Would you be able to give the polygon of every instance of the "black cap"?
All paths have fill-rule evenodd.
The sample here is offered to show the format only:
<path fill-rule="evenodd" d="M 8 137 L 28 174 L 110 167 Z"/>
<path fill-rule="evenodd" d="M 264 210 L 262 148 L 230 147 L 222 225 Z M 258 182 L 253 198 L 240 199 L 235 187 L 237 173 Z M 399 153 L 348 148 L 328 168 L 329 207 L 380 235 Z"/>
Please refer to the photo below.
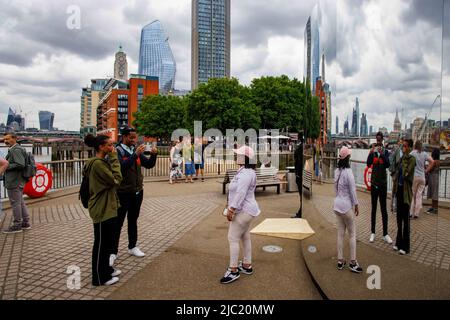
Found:
<path fill-rule="evenodd" d="M 120 128 L 120 135 L 128 135 L 132 132 L 136 132 L 137 131 L 133 128 L 128 126 L 124 126 Z"/>

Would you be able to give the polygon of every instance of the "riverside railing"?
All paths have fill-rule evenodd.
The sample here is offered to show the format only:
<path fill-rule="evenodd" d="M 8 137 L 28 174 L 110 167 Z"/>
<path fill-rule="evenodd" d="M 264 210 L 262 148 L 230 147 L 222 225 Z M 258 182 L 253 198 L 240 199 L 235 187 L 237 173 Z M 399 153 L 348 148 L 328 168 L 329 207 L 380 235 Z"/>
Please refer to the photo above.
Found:
<path fill-rule="evenodd" d="M 52 185 L 50 192 L 80 185 L 82 180 L 82 173 L 83 167 L 88 159 L 81 159 L 77 160 L 70 160 L 43 162 L 39 162 L 52 172 Z M 234 160 L 219 159 L 211 158 L 209 159 L 205 159 L 204 171 L 206 175 L 224 175 L 227 170 L 238 168 Z M 143 168 L 143 176 L 149 178 L 167 178 L 168 180 L 171 165 L 169 155 L 158 155 L 155 166 L 151 169 L 147 169 Z M 280 153 L 278 154 L 274 154 L 279 156 L 279 160 L 280 170 L 285 170 L 286 167 L 294 165 L 293 153 Z M 4 186 L 4 181 L 0 180 L 0 199 L 7 199 L 7 192 Z"/>

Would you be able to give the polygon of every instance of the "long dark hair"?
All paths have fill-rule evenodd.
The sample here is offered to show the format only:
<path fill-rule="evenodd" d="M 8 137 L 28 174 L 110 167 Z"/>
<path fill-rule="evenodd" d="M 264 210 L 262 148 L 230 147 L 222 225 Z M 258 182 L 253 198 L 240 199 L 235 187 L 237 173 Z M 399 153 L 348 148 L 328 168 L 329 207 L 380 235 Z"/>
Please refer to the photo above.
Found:
<path fill-rule="evenodd" d="M 95 149 L 95 151 L 99 152 L 100 146 L 102 146 L 106 144 L 109 139 L 112 139 L 108 136 L 104 135 L 93 136 L 92 134 L 88 134 L 84 139 L 84 143 L 89 147 L 91 147 Z"/>
<path fill-rule="evenodd" d="M 431 157 L 432 155 L 433 160 L 440 160 L 440 150 L 438 148 L 434 148 L 436 149 L 433 149 L 432 153 Z"/>
<path fill-rule="evenodd" d="M 250 158 L 246 156 L 245 157 L 245 162 L 244 167 L 247 169 L 251 169 L 256 170 L 257 165 L 256 164 L 256 163 L 251 164 L 250 162 L 251 162 Z"/>
<path fill-rule="evenodd" d="M 343 159 L 339 159 L 338 162 L 338 169 L 341 169 L 339 170 L 350 168 L 350 156 L 347 156 L 347 157 Z"/>

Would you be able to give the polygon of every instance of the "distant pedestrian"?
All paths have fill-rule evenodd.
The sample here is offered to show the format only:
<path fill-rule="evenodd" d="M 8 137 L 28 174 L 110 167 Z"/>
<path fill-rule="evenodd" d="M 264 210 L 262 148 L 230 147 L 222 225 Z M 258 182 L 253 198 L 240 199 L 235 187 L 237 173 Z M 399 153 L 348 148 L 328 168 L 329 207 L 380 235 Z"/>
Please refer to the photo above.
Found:
<path fill-rule="evenodd" d="M 345 231 L 347 230 L 349 234 L 350 260 L 349 268 L 351 272 L 361 273 L 362 269 L 359 265 L 356 259 L 356 232 L 355 219 L 359 214 L 359 208 L 354 177 L 350 165 L 351 150 L 345 146 L 340 149 L 339 156 L 338 167 L 335 173 L 335 187 L 334 187 L 336 196 L 334 200 L 333 209 L 335 213 L 337 224 L 337 242 L 338 262 L 337 266 L 338 270 L 342 270 L 345 267 L 346 263 L 343 252 L 343 246 Z M 354 213 L 352 210 L 354 207 Z"/>
<path fill-rule="evenodd" d="M 100 135 L 95 137 L 91 135 L 87 135 L 84 140 L 86 145 L 95 149 L 96 155 L 87 161 L 83 169 L 83 176 L 88 177 L 89 181 L 89 191 L 90 195 L 88 207 L 89 213 L 94 225 L 94 242 L 92 254 L 92 283 L 94 286 L 107 285 L 111 285 L 119 281 L 120 270 L 117 270 L 110 266 L 110 255 L 113 248 L 116 236 L 117 224 L 117 213 L 119 206 L 119 200 L 116 192 L 122 180 L 122 175 L 120 169 L 120 164 L 112 141 L 109 136 Z"/>
<path fill-rule="evenodd" d="M 173 185 L 173 182 L 178 183 L 178 181 L 182 179 L 182 169 L 181 171 L 182 163 L 182 156 L 181 154 L 182 150 L 181 143 L 177 142 L 172 142 L 172 146 L 170 150 L 170 164 L 169 183 Z"/>
<path fill-rule="evenodd" d="M 432 151 L 432 155 L 433 163 L 426 169 L 426 174 L 428 174 L 428 188 L 427 197 L 432 200 L 432 207 L 426 213 L 433 214 L 438 214 L 439 187 L 440 179 L 439 181 L 440 167 L 440 151 L 437 147 Z"/>
<path fill-rule="evenodd" d="M 197 180 L 200 172 L 201 175 L 201 181 L 204 182 L 204 162 L 205 164 L 204 157 L 204 150 L 206 146 L 206 142 L 201 139 L 200 138 L 194 146 L 194 155 L 195 171 L 196 177 L 195 175 L 195 180 Z"/>
<path fill-rule="evenodd" d="M 397 201 L 397 235 L 396 242 L 393 248 L 395 251 L 399 251 L 399 254 L 404 255 L 410 253 L 410 223 L 409 214 L 412 197 L 412 190 L 416 160 L 410 153 L 413 146 L 413 141 L 409 139 L 404 141 L 403 146 L 403 156 L 398 168 L 398 175 L 396 175 L 393 181 L 393 191 L 396 195 Z"/>
<path fill-rule="evenodd" d="M 149 156 L 144 155 L 146 148 L 145 144 L 137 146 L 138 137 L 134 128 L 126 126 L 120 129 L 122 141 L 116 148 L 123 178 L 121 183 L 117 191 L 120 202 L 120 207 L 118 210 L 118 221 L 116 235 L 116 240 L 110 263 L 113 264 L 118 254 L 121 231 L 125 218 L 127 219 L 128 243 L 128 253 L 136 257 L 144 257 L 145 255 L 137 245 L 138 237 L 138 228 L 137 224 L 144 195 L 144 179 L 141 168 L 151 169 L 155 166 L 157 158 L 157 150 L 154 146 L 150 151 Z"/>
<path fill-rule="evenodd" d="M 30 218 L 28 212 L 27 207 L 23 198 L 23 190 L 26 183 L 27 182 L 23 175 L 26 163 L 26 157 L 27 153 L 25 149 L 17 143 L 17 137 L 15 133 L 5 133 L 4 140 L 5 145 L 9 147 L 7 156 L 5 158 L 8 162 L 8 166 L 6 169 L 4 176 L 4 185 L 7 190 L 8 197 L 10 201 L 13 213 L 13 224 L 7 229 L 3 230 L 3 233 L 9 234 L 23 232 L 21 231 L 31 229 Z"/>
<path fill-rule="evenodd" d="M 194 147 L 191 142 L 191 137 L 187 136 L 183 138 L 183 160 L 185 168 L 185 179 L 186 177 L 185 183 L 194 183 L 193 178 L 195 174 L 194 157 Z"/>
<path fill-rule="evenodd" d="M 427 160 L 429 165 L 433 165 L 433 160 L 427 153 L 423 151 L 423 146 L 421 141 L 416 141 L 414 145 L 414 150 L 410 153 L 416 160 L 416 164 L 414 174 L 414 180 L 412 188 L 413 195 L 410 210 L 410 217 L 415 219 L 419 218 L 419 215 L 422 209 L 422 200 L 426 182 L 425 177 L 425 168 Z"/>
<path fill-rule="evenodd" d="M 248 275 L 253 274 L 252 261 L 252 252 L 250 230 L 251 223 L 259 216 L 260 210 L 255 198 L 255 191 L 257 178 L 255 170 L 256 168 L 256 162 L 254 150 L 247 146 L 243 146 L 234 151 L 237 156 L 236 162 L 240 167 L 230 184 L 227 204 L 228 212 L 227 218 L 230 222 L 229 226 L 228 237 L 230 252 L 230 262 L 223 278 L 219 281 L 223 284 L 227 284 L 236 281 L 240 276 L 241 272 Z M 238 262 L 241 242 L 243 247 L 243 261 Z"/>
<path fill-rule="evenodd" d="M 389 154 L 383 145 L 383 133 L 379 131 L 376 135 L 377 143 L 373 145 L 367 159 L 367 167 L 372 167 L 371 182 L 371 234 L 369 240 L 371 243 L 375 241 L 376 226 L 377 204 L 379 199 L 382 216 L 383 232 L 383 240 L 389 244 L 394 243 L 388 233 L 388 219 L 386 201 L 387 203 L 387 175 L 386 170 L 390 167 L 389 158 Z"/>

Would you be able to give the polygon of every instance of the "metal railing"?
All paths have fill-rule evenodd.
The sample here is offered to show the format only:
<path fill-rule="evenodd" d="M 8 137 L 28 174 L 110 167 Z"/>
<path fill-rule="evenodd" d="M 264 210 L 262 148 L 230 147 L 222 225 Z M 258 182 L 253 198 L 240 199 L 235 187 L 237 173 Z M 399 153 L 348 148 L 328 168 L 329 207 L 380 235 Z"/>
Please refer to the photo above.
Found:
<path fill-rule="evenodd" d="M 50 192 L 80 185 L 82 180 L 82 171 L 84 165 L 88 159 L 81 159 L 77 160 L 70 160 L 43 162 L 39 162 L 52 172 L 53 183 Z M 210 158 L 205 160 L 204 169 L 205 174 L 210 175 L 223 175 L 228 169 L 237 169 L 238 167 L 234 160 L 230 160 Z M 166 155 L 158 155 L 155 166 L 151 169 L 142 168 L 144 177 L 164 178 L 168 179 L 171 167 L 170 158 Z M 293 153 L 278 153 L 280 170 L 284 170 L 289 166 L 293 166 L 294 164 Z M 4 187 L 4 183 L 3 179 L 0 183 L 0 199 L 7 199 L 7 192 Z"/>

